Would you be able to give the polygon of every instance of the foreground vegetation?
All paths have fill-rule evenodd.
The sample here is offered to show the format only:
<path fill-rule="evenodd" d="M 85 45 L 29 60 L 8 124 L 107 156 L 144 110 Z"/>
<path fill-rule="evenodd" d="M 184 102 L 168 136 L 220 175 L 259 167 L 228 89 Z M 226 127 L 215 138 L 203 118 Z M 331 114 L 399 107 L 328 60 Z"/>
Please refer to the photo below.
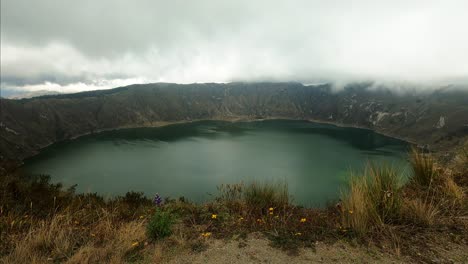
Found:
<path fill-rule="evenodd" d="M 468 166 L 468 153 L 462 149 L 453 160 L 442 167 L 433 156 L 413 150 L 410 154 L 413 176 L 405 182 L 398 168 L 383 165 L 369 164 L 363 174 L 350 177 L 348 188 L 342 192 L 340 201 L 323 209 L 312 209 L 291 205 L 286 183 L 258 183 L 225 185 L 219 186 L 219 194 L 213 201 L 205 204 L 194 204 L 182 198 L 162 200 L 159 196 L 151 200 L 138 193 L 131 192 L 122 197 L 106 200 L 95 194 L 75 194 L 73 189 L 63 190 L 60 185 L 50 184 L 47 176 L 26 177 L 12 167 L 4 170 L 0 179 L 0 256 L 4 262 L 27 263 L 60 262 L 77 263 L 93 263 L 154 262 L 165 258 L 181 248 L 197 253 L 206 250 L 209 239 L 235 239 L 240 241 L 252 232 L 261 232 L 271 241 L 271 245 L 285 250 L 294 255 L 302 246 L 314 248 L 318 241 L 332 244 L 340 240 L 366 245 L 372 244 L 380 247 L 382 251 L 406 255 L 419 261 L 430 261 L 425 240 L 447 233 L 454 234 L 451 239 L 466 246 L 468 236 L 467 231 L 468 203 L 466 199 Z"/>

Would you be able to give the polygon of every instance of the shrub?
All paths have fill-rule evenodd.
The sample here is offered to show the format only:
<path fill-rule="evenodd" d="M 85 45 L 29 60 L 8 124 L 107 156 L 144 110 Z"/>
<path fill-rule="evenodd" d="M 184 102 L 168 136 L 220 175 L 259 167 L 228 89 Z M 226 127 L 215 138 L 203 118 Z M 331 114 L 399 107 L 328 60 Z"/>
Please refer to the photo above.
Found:
<path fill-rule="evenodd" d="M 171 228 L 174 223 L 174 218 L 171 214 L 170 212 L 160 211 L 156 211 L 156 212 L 152 217 L 149 222 L 147 226 L 147 234 L 150 239 L 155 240 L 163 238 L 169 236 L 172 232 Z"/>
<path fill-rule="evenodd" d="M 125 194 L 125 196 L 118 197 L 117 200 L 118 201 L 125 203 L 126 203 L 132 207 L 137 207 L 143 205 L 151 205 L 151 200 L 146 197 L 143 192 L 138 192 L 130 191 Z"/>
<path fill-rule="evenodd" d="M 412 181 L 418 185 L 427 187 L 431 184 L 434 179 L 438 175 L 436 167 L 434 158 L 428 154 L 421 153 L 416 148 L 412 148 L 410 155 L 410 162 L 413 172 L 413 176 Z"/>

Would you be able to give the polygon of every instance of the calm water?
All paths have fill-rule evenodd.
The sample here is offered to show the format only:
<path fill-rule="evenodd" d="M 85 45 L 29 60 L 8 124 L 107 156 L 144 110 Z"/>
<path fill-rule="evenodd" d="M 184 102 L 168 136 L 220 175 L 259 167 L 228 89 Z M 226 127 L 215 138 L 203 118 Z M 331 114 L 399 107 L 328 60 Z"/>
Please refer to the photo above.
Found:
<path fill-rule="evenodd" d="M 157 192 L 163 196 L 177 197 L 183 196 L 193 201 L 202 201 L 210 199 L 216 194 L 216 186 L 225 183 L 279 181 L 286 181 L 296 203 L 308 206 L 320 206 L 338 197 L 341 188 L 345 187 L 345 182 L 350 170 L 360 171 L 367 160 L 379 162 L 389 162 L 406 168 L 405 154 L 408 146 L 403 142 L 377 134 L 372 131 L 352 128 L 342 128 L 328 125 L 299 121 L 271 120 L 267 121 L 231 123 L 227 122 L 206 121 L 155 128 L 128 129 L 101 133 L 54 145 L 46 149 L 39 155 L 26 161 L 24 168 L 27 172 L 49 174 L 54 182 L 61 182 L 66 186 L 77 184 L 77 192 L 96 192 L 105 196 L 124 194 L 130 190 L 143 192 L 151 197 Z"/>

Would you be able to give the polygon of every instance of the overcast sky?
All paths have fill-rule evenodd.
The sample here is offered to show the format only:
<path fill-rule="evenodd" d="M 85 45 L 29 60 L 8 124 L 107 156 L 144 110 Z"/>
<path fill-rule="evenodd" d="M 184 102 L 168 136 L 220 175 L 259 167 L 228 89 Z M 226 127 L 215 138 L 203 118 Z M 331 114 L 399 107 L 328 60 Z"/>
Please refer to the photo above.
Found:
<path fill-rule="evenodd" d="M 133 83 L 162 82 L 193 83 L 198 82 L 262 81 L 336 82 L 340 83 L 363 80 L 373 80 L 387 82 L 408 82 L 430 84 L 468 82 L 468 0 L 462 0 L 386 0 L 322 1 L 306 0 L 302 1 L 208 0 L 187 1 L 129 0 L 43 0 L 39 1 L 1 0 L 1 88 L 16 88 L 28 90 L 50 89 L 65 92 L 114 87 Z"/>

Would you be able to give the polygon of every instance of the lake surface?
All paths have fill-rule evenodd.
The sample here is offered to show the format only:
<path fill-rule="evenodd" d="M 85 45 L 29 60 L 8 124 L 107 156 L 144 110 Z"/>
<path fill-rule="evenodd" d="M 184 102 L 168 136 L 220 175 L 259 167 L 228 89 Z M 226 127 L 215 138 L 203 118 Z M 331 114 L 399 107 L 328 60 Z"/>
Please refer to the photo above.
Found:
<path fill-rule="evenodd" d="M 54 182 L 60 182 L 67 186 L 77 184 L 77 192 L 96 192 L 106 197 L 123 194 L 129 191 L 137 191 L 152 196 L 156 193 L 174 198 L 182 196 L 196 202 L 212 199 L 217 193 L 217 186 L 229 183 L 286 181 L 295 203 L 307 206 L 322 206 L 338 197 L 340 190 L 346 186 L 346 179 L 351 171 L 361 171 L 367 161 L 386 162 L 399 166 L 407 172 L 406 152 L 409 146 L 404 142 L 375 133 L 369 130 L 339 127 L 302 121 L 276 120 L 249 122 L 235 122 L 205 121 L 151 128 L 126 129 L 95 134 L 56 144 L 46 149 L 39 155 L 26 161 L 24 168 L 30 174 L 49 174 Z"/>

